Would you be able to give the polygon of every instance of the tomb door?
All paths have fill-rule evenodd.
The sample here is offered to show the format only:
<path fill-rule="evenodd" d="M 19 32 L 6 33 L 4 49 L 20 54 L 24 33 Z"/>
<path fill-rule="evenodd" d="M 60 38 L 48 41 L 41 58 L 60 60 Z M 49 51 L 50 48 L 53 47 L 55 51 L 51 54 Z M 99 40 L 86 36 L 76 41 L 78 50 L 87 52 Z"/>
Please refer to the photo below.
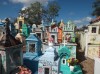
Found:
<path fill-rule="evenodd" d="M 48 68 L 44 68 L 44 74 L 50 74 L 50 69 Z"/>
<path fill-rule="evenodd" d="M 37 33 L 37 35 L 41 40 L 41 33 Z"/>
<path fill-rule="evenodd" d="M 22 21 L 19 21 L 20 28 L 22 28 Z"/>
<path fill-rule="evenodd" d="M 56 39 L 55 40 L 55 35 L 51 35 L 52 39 L 53 37 L 54 43 Z"/>

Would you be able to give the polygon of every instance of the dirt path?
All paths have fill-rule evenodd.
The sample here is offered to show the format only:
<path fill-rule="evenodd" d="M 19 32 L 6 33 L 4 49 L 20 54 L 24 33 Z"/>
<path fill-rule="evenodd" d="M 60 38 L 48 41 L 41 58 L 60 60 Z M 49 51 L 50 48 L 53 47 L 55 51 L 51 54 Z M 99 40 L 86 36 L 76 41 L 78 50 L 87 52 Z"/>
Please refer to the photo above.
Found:
<path fill-rule="evenodd" d="M 94 74 L 94 60 L 87 58 L 84 57 L 84 52 L 82 50 L 78 50 L 77 53 L 77 58 L 79 61 L 83 71 L 83 74 Z"/>

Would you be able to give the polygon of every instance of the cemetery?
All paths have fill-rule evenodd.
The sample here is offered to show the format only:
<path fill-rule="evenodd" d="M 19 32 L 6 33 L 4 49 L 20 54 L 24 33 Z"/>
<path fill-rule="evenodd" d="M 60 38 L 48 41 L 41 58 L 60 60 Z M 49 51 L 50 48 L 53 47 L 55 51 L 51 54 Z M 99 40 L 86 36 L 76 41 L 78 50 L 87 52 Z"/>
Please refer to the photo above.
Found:
<path fill-rule="evenodd" d="M 7 17 L 7 21 L 5 20 L 6 22 L 1 24 L 5 24 L 7 26 L 4 26 L 5 29 L 2 34 L 4 34 L 1 37 L 1 41 L 0 43 L 5 42 L 6 43 L 2 45 L 4 45 L 0 52 L 1 56 L 2 63 L 5 71 L 5 74 L 11 73 L 13 69 L 17 67 L 20 69 L 18 66 L 22 66 L 23 65 L 30 69 L 31 73 L 34 74 L 67 74 L 65 73 L 72 74 L 83 74 L 82 71 L 81 67 L 78 63 L 78 62 L 73 65 L 73 69 L 70 68 L 71 65 L 70 62 L 66 62 L 70 59 L 76 59 L 76 55 L 77 45 L 75 42 L 75 32 L 74 27 L 75 27 L 74 23 L 71 22 L 73 21 L 68 21 L 68 23 L 64 24 L 61 27 L 61 25 L 63 21 L 61 20 L 60 26 L 56 26 L 58 25 L 53 21 L 51 23 L 48 27 L 43 25 L 44 22 L 42 20 L 42 24 L 41 24 L 37 27 L 33 24 L 35 26 L 30 27 L 26 24 L 24 23 L 18 24 L 17 22 L 15 23 L 16 25 L 14 26 L 18 28 L 15 28 L 15 33 L 18 35 L 14 36 L 16 37 L 10 35 L 10 29 L 9 28 L 10 21 Z M 24 52 L 23 53 L 23 49 L 24 45 L 26 47 Z M 8 64 L 10 65 L 8 67 L 7 63 L 11 62 L 12 65 Z M 40 31 L 36 32 L 37 28 L 40 29 Z M 62 33 L 60 37 L 60 39 L 58 33 Z M 5 39 L 8 39 L 7 41 L 5 41 L 4 40 L 5 37 L 8 37 Z M 23 21 L 23 20 L 21 21 L 21 15 L 20 18 L 20 22 L 24 22 Z M 10 40 L 9 39 L 10 36 L 13 40 Z M 10 50 L 5 52 L 4 50 Z M 25 69 L 22 67 L 21 67 L 21 69 Z M 17 45 L 18 46 L 14 45 L 16 43 Z M 12 41 L 15 40 L 15 42 L 14 44 L 14 41 Z M 11 43 L 9 42 L 8 41 L 11 41 Z M 60 30 L 60 31 L 57 30 L 61 29 Z M 13 56 L 16 55 L 16 57 Z M 9 53 L 12 52 L 14 53 Z M 10 67 L 11 65 L 11 69 Z M 43 36 L 44 35 L 46 36 Z M 8 61 L 10 62 L 7 62 Z"/>
<path fill-rule="evenodd" d="M 28 0 L 30 1 L 24 0 L 11 0 L 5 1 L 1 0 L 0 7 L 1 12 L 0 15 L 0 74 L 99 74 L 100 72 L 100 20 L 100 1 L 98 0 L 92 1 L 94 0 L 89 0 L 85 2 L 83 1 L 81 2 L 77 0 L 74 3 L 68 0 L 68 1 L 49 0 Z M 93 2 L 92 6 L 93 10 L 92 14 L 90 16 L 90 10 L 89 5 Z M 61 10 L 59 5 L 59 4 L 61 5 Z M 20 9 L 15 9 L 18 8 Z"/>

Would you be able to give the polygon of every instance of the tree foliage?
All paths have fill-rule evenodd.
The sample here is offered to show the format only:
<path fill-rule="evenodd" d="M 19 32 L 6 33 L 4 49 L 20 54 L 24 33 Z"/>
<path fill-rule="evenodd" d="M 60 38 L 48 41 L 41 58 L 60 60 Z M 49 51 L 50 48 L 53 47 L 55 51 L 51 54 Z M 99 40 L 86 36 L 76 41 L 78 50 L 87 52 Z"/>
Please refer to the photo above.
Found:
<path fill-rule="evenodd" d="M 46 19 L 47 17 L 46 21 L 49 21 L 47 22 L 51 21 L 51 20 L 56 18 L 56 16 L 58 16 L 59 9 L 60 9 L 59 5 L 55 2 L 51 2 L 53 3 L 49 3 L 46 10 L 47 15 L 46 13 Z"/>
<path fill-rule="evenodd" d="M 93 4 L 93 9 L 94 9 L 92 13 L 92 15 L 97 17 L 100 16 L 100 0 L 96 0 Z"/>
<path fill-rule="evenodd" d="M 44 20 L 48 22 L 51 22 L 51 20 L 56 18 L 58 15 L 59 10 L 60 8 L 58 4 L 56 3 L 58 2 L 50 2 L 47 6 L 43 6 L 41 3 L 37 2 L 33 3 L 28 7 L 23 10 L 20 11 L 21 15 L 23 15 L 25 18 L 27 22 L 31 24 L 36 23 L 37 25 L 41 23 L 41 20 Z"/>

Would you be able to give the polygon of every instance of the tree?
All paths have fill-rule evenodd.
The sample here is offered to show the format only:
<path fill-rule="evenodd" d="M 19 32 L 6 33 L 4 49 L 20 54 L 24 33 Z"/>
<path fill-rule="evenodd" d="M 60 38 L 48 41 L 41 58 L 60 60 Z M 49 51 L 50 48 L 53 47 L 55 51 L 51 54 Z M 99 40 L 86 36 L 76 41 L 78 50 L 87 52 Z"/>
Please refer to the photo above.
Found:
<path fill-rule="evenodd" d="M 25 17 L 26 21 L 27 22 L 31 24 L 35 23 L 38 24 L 40 23 L 40 19 L 42 18 L 41 14 L 42 12 L 41 8 L 42 10 L 42 5 L 38 2 L 34 3 L 33 3 L 28 7 L 23 10 L 20 11 L 21 15 L 23 15 Z"/>
<path fill-rule="evenodd" d="M 60 8 L 59 5 L 57 4 L 57 2 L 54 1 L 48 4 L 47 9 L 44 10 L 47 11 L 44 13 L 45 14 L 45 17 L 46 19 L 45 19 L 47 22 L 51 22 L 53 18 L 55 20 L 55 19 L 59 14 L 58 13 Z M 46 14 L 45 13 L 46 13 Z M 44 19 L 44 18 L 43 19 Z"/>
<path fill-rule="evenodd" d="M 92 15 L 97 17 L 100 16 L 100 0 L 96 0 L 93 4 L 93 9 L 94 9 L 92 13 Z"/>
<path fill-rule="evenodd" d="M 43 6 L 41 3 L 37 2 L 36 2 L 34 3 L 33 3 L 28 7 L 25 9 L 20 11 L 21 15 L 23 15 L 25 17 L 26 21 L 27 22 L 31 24 L 35 23 L 35 24 L 39 25 L 41 22 L 41 20 L 44 20 L 48 22 L 51 22 L 52 19 L 56 19 L 54 18 L 58 16 L 58 13 L 60 8 L 58 4 L 56 3 L 58 2 L 50 2 L 47 6 Z"/>

